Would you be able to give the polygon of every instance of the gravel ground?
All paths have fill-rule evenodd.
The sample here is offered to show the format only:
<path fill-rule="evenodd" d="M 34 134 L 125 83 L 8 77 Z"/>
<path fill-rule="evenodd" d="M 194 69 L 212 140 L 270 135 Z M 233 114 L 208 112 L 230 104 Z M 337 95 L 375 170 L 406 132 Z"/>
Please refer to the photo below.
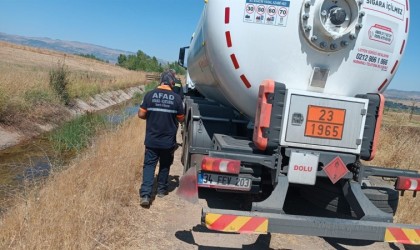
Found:
<path fill-rule="evenodd" d="M 171 168 L 171 186 L 169 195 L 162 198 L 156 197 L 151 206 L 147 210 L 139 206 L 136 212 L 141 219 L 136 227 L 138 236 L 136 245 L 142 249 L 374 249 L 414 249 L 416 248 L 401 245 L 397 245 L 379 242 L 375 243 L 360 241 L 341 241 L 326 239 L 320 237 L 277 234 L 254 235 L 250 234 L 236 234 L 218 233 L 210 231 L 200 225 L 202 207 L 207 205 L 205 201 L 200 199 L 196 205 L 183 200 L 176 195 L 176 189 L 182 174 L 182 165 L 180 160 L 182 149 L 181 147 L 176 151 L 174 163 Z M 181 137 L 177 137 L 179 142 Z"/>

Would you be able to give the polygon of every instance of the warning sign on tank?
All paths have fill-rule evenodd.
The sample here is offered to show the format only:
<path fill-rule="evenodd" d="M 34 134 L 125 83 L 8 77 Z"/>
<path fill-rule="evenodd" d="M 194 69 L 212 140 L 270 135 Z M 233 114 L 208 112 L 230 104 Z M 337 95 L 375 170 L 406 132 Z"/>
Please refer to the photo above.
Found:
<path fill-rule="evenodd" d="M 246 0 L 243 19 L 244 22 L 263 24 L 270 25 L 279 26 L 283 26 L 283 27 L 287 26 L 287 22 L 289 11 L 290 1 L 286 1 L 282 0 L 281 1 L 271 0 Z"/>
<path fill-rule="evenodd" d="M 363 3 L 363 8 L 369 10 L 374 11 L 380 14 L 381 15 L 389 16 L 403 21 L 405 17 L 405 12 L 406 8 L 404 0 L 366 0 L 364 5 Z"/>
<path fill-rule="evenodd" d="M 399 25 L 386 19 L 373 16 L 369 15 L 369 19 L 364 24 L 366 28 L 364 29 L 362 37 L 362 45 L 369 47 L 376 50 L 381 50 L 386 52 L 393 53 L 396 45 L 396 36 L 399 30 Z"/>
<path fill-rule="evenodd" d="M 369 39 L 372 40 L 383 43 L 387 44 L 391 44 L 393 40 L 393 32 L 391 28 L 382 25 L 376 24 L 370 28 L 369 31 Z"/>
<path fill-rule="evenodd" d="M 390 57 L 390 55 L 386 53 L 380 51 L 364 48 L 359 48 L 358 51 L 353 59 L 353 63 L 360 65 L 362 65 L 373 68 L 383 71 L 387 71 L 388 69 L 388 65 Z"/>

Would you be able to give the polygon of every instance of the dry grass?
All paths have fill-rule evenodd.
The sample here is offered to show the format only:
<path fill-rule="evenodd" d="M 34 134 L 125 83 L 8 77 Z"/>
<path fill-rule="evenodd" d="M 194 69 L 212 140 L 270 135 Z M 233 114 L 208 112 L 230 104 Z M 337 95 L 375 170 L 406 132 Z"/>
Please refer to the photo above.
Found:
<path fill-rule="evenodd" d="M 126 208 L 138 202 L 138 187 L 139 171 L 143 156 L 143 146 L 141 141 L 144 131 L 144 123 L 138 119 L 132 119 L 120 129 L 101 137 L 87 153 L 79 158 L 67 169 L 59 173 L 54 174 L 42 189 L 30 193 L 22 198 L 24 202 L 16 206 L 8 212 L 2 220 L 0 226 L 0 249 L 12 248 L 17 249 L 80 249 L 107 248 L 118 249 L 129 243 L 133 226 L 138 218 L 132 218 Z"/>
<path fill-rule="evenodd" d="M 420 116 L 413 116 L 411 123 L 408 119 L 409 115 L 404 113 L 399 113 L 387 112 L 384 118 L 384 123 L 381 130 L 377 154 L 374 160 L 368 164 L 393 168 L 407 169 L 420 171 L 420 124 L 416 121 Z M 404 196 L 400 197 L 400 201 L 396 216 L 396 221 L 400 223 L 420 224 L 420 203 L 418 198 L 412 198 L 412 192 L 406 192 Z"/>
<path fill-rule="evenodd" d="M 117 89 L 141 84 L 146 80 L 144 72 L 129 71 L 120 67 L 94 60 L 74 55 L 71 55 L 58 52 L 0 42 L 0 85 L 6 93 L 14 95 L 18 93 L 24 93 L 28 90 L 35 88 L 40 89 L 48 89 L 48 74 L 50 70 L 56 66 L 58 61 L 63 61 L 68 68 L 71 74 L 71 91 L 76 92 L 78 87 L 86 85 L 98 85 L 102 90 Z"/>
<path fill-rule="evenodd" d="M 0 249 L 91 249 L 95 248 L 104 249 L 138 248 L 139 228 L 142 224 L 141 220 L 150 221 L 150 217 L 142 218 L 146 216 L 161 216 L 158 212 L 149 211 L 145 212 L 139 212 L 138 199 L 138 187 L 141 173 L 140 168 L 143 155 L 142 139 L 144 135 L 145 123 L 139 119 L 133 118 L 123 125 L 121 129 L 107 134 L 99 138 L 89 150 L 66 169 L 61 172 L 56 172 L 45 184 L 43 188 L 30 192 L 20 198 L 21 202 L 8 212 L 0 221 Z M 395 166 L 419 170 L 420 154 L 420 147 L 419 128 L 413 128 L 387 123 L 383 126 L 378 155 L 372 163 L 376 165 Z M 399 223 L 420 224 L 420 203 L 407 194 L 401 201 L 396 218 Z"/>
<path fill-rule="evenodd" d="M 135 86 L 142 84 L 146 81 L 146 76 L 144 72 L 130 71 L 123 68 L 95 60 L 73 55 L 41 49 L 0 42 L 0 122 L 12 123 L 14 125 L 21 123 L 21 119 L 31 113 L 32 106 L 46 106 L 46 104 L 59 104 L 59 100 L 53 92 L 49 85 L 49 72 L 56 67 L 59 62 L 63 62 L 68 69 L 70 82 L 69 89 L 70 98 L 84 98 L 105 91 L 125 88 Z"/>
<path fill-rule="evenodd" d="M 420 115 L 415 115 L 417 114 L 410 115 L 409 113 L 405 112 L 400 112 L 386 111 L 386 115 L 384 117 L 384 123 L 390 125 L 408 126 L 413 127 L 420 127 Z"/>

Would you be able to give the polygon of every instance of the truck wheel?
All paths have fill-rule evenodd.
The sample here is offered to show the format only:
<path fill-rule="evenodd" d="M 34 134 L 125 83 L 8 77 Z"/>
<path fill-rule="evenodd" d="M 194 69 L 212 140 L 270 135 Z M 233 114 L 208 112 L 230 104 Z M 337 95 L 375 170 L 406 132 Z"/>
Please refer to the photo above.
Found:
<path fill-rule="evenodd" d="M 316 206 L 323 209 L 337 213 L 346 217 L 347 216 L 355 217 L 355 213 L 350 206 L 344 196 L 340 185 L 333 185 L 327 181 L 318 181 L 316 186 L 304 187 L 301 190 L 301 195 L 307 200 Z M 397 190 L 385 187 L 362 187 L 362 191 L 366 196 L 377 208 L 386 213 L 390 213 L 395 214 L 398 206 L 398 201 L 399 195 Z"/>
<path fill-rule="evenodd" d="M 302 197 L 317 207 L 336 213 L 341 217 L 342 216 L 347 217 L 351 215 L 351 210 L 349 205 L 342 192 L 340 187 L 337 185 L 332 185 L 331 183 L 327 183 L 321 180 L 317 180 L 316 186 L 303 186 L 300 191 Z"/>
<path fill-rule="evenodd" d="M 362 189 L 364 193 L 374 205 L 382 211 L 388 213 L 390 213 L 395 214 L 398 206 L 399 197 L 399 193 L 395 190 L 390 188 L 382 187 L 364 187 L 366 188 L 362 188 Z"/>

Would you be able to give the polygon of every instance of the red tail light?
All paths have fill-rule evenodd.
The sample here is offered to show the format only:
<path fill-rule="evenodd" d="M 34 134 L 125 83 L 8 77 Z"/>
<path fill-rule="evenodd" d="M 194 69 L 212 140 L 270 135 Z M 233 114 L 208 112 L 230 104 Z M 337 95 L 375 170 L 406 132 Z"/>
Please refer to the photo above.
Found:
<path fill-rule="evenodd" d="M 225 173 L 234 174 L 239 174 L 241 162 L 238 160 L 227 159 L 219 158 L 215 158 L 207 156 L 204 156 L 202 160 L 201 169 L 206 171 L 213 172 Z"/>
<path fill-rule="evenodd" d="M 396 189 L 399 190 L 405 190 L 416 191 L 420 191 L 420 178 L 399 177 L 398 177 L 396 184 Z"/>

